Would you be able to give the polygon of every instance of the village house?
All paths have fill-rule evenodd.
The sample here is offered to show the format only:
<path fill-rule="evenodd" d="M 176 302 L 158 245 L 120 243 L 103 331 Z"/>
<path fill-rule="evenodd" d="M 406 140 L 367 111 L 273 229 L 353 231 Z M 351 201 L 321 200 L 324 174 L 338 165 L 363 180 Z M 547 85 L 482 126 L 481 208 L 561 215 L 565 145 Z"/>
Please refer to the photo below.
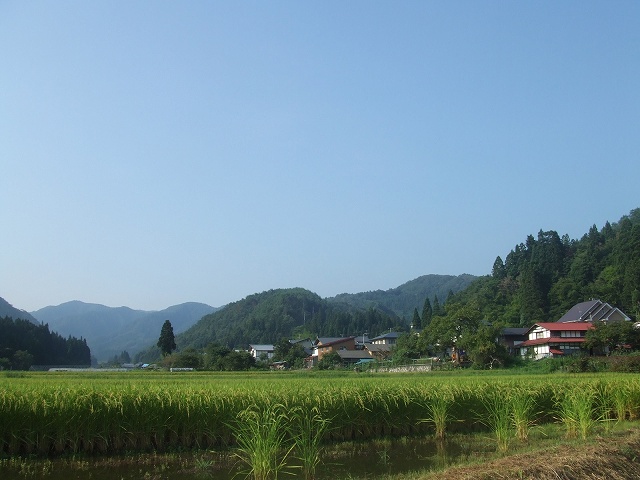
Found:
<path fill-rule="evenodd" d="M 310 368 L 317 365 L 324 355 L 332 352 L 351 351 L 356 351 L 356 344 L 355 337 L 352 336 L 348 337 L 319 337 L 314 341 L 312 354 L 304 361 L 307 368 Z"/>
<path fill-rule="evenodd" d="M 517 345 L 522 356 L 530 356 L 536 359 L 574 354 L 579 352 L 583 343 L 585 342 L 586 332 L 593 327 L 593 322 L 598 321 L 606 323 L 624 321 L 631 321 L 630 317 L 620 310 L 600 300 L 595 299 L 576 304 L 556 322 L 540 323 L 535 324 L 527 330 L 527 339 Z"/>
<path fill-rule="evenodd" d="M 396 344 L 397 340 L 401 333 L 397 332 L 390 332 L 388 333 L 371 339 L 371 343 L 375 345 L 392 345 Z"/>
<path fill-rule="evenodd" d="M 365 347 L 371 357 L 378 361 L 388 360 L 391 356 L 393 348 L 393 345 L 387 344 L 375 344 L 371 343 Z"/>
<path fill-rule="evenodd" d="M 520 355 L 520 345 L 528 339 L 528 334 L 529 328 L 511 327 L 507 327 L 502 330 L 499 341 L 507 350 L 510 355 Z"/>
<path fill-rule="evenodd" d="M 368 350 L 338 350 L 337 352 L 341 359 L 343 365 L 348 367 L 353 365 L 357 363 L 362 360 L 373 360 L 373 359 Z"/>
<path fill-rule="evenodd" d="M 350 337 L 332 338 L 318 338 L 314 346 L 314 356 L 317 357 L 317 361 L 320 361 L 324 355 L 335 351 L 337 352 L 347 350 L 356 350 L 355 341 L 355 337 L 351 336 Z"/>
<path fill-rule="evenodd" d="M 594 326 L 589 322 L 572 322 L 568 323 L 552 322 L 534 324 L 527 332 L 528 338 L 527 340 L 519 344 L 520 352 L 522 356 L 530 356 L 535 359 L 578 353 L 585 340 L 586 332 Z"/>
<path fill-rule="evenodd" d="M 249 345 L 249 352 L 256 361 L 265 360 L 270 360 L 274 355 L 274 345 L 270 344 L 256 344 L 254 345 Z"/>

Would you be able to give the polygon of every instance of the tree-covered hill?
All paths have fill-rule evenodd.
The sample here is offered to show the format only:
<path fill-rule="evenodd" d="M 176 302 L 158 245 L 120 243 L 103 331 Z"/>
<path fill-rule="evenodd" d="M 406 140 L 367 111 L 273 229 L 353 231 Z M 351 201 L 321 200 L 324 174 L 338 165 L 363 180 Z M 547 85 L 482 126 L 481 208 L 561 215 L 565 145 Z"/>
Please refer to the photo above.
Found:
<path fill-rule="evenodd" d="M 31 365 L 79 365 L 88 366 L 90 362 L 90 350 L 85 340 L 72 337 L 64 338 L 56 332 L 50 331 L 48 325 L 38 325 L 23 319 L 14 320 L 9 317 L 0 317 L 0 369 L 28 370 Z"/>
<path fill-rule="evenodd" d="M 444 303 L 451 293 L 456 293 L 468 287 L 477 277 L 467 274 L 457 276 L 432 274 L 422 276 L 386 291 L 378 290 L 353 294 L 342 294 L 326 299 L 331 303 L 343 303 L 359 309 L 375 308 L 392 312 L 400 318 L 404 318 L 408 321 L 412 319 L 414 309 L 422 311 L 424 303 L 427 298 L 432 302 L 437 298 L 440 303 Z"/>
<path fill-rule="evenodd" d="M 230 347 L 246 349 L 249 344 L 273 344 L 284 337 L 288 338 L 319 335 L 332 336 L 362 335 L 365 331 L 371 335 L 377 335 L 394 328 L 402 329 L 407 327 L 406 323 L 392 313 L 387 313 L 375 308 L 357 309 L 347 305 L 335 304 L 323 299 L 313 292 L 300 288 L 271 290 L 251 295 L 239 301 L 231 303 L 222 309 L 206 316 L 185 332 L 176 336 L 176 342 L 179 351 L 189 348 L 201 349 L 211 343 L 216 343 Z M 152 361 L 159 353 L 153 348 L 137 357 L 142 361 Z"/>
<path fill-rule="evenodd" d="M 619 308 L 636 320 L 640 313 L 640 209 L 635 209 L 615 223 L 606 222 L 600 230 L 594 225 L 578 240 L 572 240 L 566 235 L 561 237 L 556 231 L 540 231 L 536 237 L 529 235 L 524 243 L 517 245 L 504 259 L 497 257 L 491 275 L 478 279 L 470 287 L 451 298 L 448 310 L 452 310 L 453 305 L 472 305 L 479 310 L 481 318 L 494 324 L 527 327 L 538 322 L 556 321 L 576 303 L 597 298 Z"/>

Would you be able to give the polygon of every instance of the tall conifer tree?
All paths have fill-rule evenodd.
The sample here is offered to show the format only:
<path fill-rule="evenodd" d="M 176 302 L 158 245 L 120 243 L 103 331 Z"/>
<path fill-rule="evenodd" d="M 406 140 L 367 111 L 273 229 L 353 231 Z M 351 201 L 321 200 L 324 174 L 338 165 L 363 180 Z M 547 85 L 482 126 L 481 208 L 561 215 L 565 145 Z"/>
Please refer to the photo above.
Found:
<path fill-rule="evenodd" d="M 428 327 L 431 322 L 433 315 L 433 311 L 428 296 L 425 300 L 423 307 L 422 316 L 422 328 L 425 329 Z"/>
<path fill-rule="evenodd" d="M 165 320 L 165 321 L 162 327 L 160 336 L 157 345 L 160 349 L 163 356 L 169 355 L 173 351 L 176 349 L 175 338 L 172 326 L 170 320 Z"/>

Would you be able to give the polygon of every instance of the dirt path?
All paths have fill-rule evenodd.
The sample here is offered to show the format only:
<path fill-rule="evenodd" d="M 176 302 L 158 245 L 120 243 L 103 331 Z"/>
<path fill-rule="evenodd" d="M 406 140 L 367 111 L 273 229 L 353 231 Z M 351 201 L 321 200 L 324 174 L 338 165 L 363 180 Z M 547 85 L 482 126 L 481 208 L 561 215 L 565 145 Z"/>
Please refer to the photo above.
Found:
<path fill-rule="evenodd" d="M 631 429 L 615 438 L 598 438 L 583 446 L 571 447 L 564 446 L 549 448 L 530 453 L 518 454 L 476 465 L 451 468 L 445 471 L 423 476 L 419 480 L 517 480 L 529 479 L 544 480 L 576 480 L 580 479 L 599 480 L 640 480 L 640 429 Z"/>

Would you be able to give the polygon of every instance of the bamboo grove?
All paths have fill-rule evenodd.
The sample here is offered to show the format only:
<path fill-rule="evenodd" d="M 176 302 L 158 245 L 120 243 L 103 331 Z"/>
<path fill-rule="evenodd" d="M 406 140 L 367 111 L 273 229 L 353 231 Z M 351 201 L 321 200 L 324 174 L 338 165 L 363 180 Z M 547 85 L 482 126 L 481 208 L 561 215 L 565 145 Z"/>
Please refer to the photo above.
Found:
<path fill-rule="evenodd" d="M 239 422 L 250 411 L 265 412 L 277 406 L 287 423 L 295 423 L 298 414 L 311 412 L 324 423 L 323 442 L 331 442 L 416 434 L 443 436 L 450 432 L 492 430 L 497 438 L 524 437 L 532 425 L 561 421 L 567 428 L 567 435 L 585 435 L 618 420 L 635 420 L 640 414 L 640 379 L 635 376 L 616 375 L 600 376 L 558 376 L 508 375 L 455 377 L 414 375 L 329 376 L 303 377 L 282 375 L 238 376 L 184 374 L 118 375 L 42 374 L 1 380 L 0 399 L 0 449 L 4 455 L 51 455 L 71 453 L 108 454 L 129 451 L 160 451 L 180 448 L 197 449 L 237 446 Z"/>

